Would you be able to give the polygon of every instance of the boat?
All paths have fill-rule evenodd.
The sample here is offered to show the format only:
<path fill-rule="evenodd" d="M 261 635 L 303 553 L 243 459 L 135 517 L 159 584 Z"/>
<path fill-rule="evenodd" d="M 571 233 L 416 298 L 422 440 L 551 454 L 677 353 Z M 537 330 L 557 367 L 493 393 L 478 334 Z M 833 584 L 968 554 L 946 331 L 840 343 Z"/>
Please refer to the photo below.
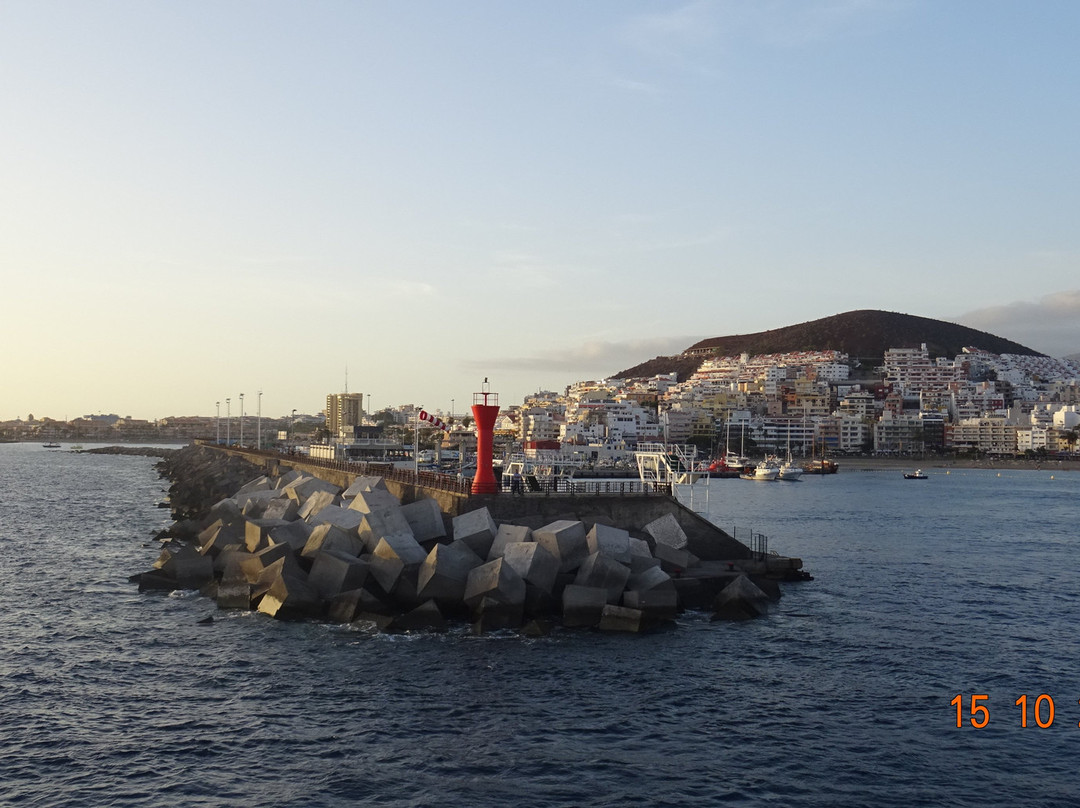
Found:
<path fill-rule="evenodd" d="M 927 475 L 920 469 L 917 469 L 913 472 L 907 472 L 903 475 L 905 479 L 928 479 Z"/>
<path fill-rule="evenodd" d="M 53 442 L 47 442 L 43 444 L 43 448 L 54 449 L 62 447 L 59 443 Z"/>
<path fill-rule="evenodd" d="M 741 475 L 743 479 L 747 479 L 759 481 L 773 481 L 777 480 L 780 470 L 780 466 L 773 458 L 767 457 L 751 469 L 745 472 Z"/>
<path fill-rule="evenodd" d="M 807 462 L 803 467 L 804 472 L 810 474 L 830 474 L 837 473 L 838 469 L 838 463 L 827 458 L 821 458 L 819 459 L 813 459 Z"/>
<path fill-rule="evenodd" d="M 789 455 L 786 461 L 780 466 L 777 479 L 789 481 L 795 481 L 799 480 L 804 472 L 803 468 L 794 462 Z"/>

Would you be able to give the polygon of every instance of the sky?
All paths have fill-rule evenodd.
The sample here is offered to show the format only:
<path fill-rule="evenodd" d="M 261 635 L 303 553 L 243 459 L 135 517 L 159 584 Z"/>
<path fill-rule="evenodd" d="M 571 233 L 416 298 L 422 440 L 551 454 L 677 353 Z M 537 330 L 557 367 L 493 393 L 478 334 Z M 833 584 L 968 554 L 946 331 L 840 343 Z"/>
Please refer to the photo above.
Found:
<path fill-rule="evenodd" d="M 896 311 L 978 327 L 1057 357 L 1080 352 L 1080 58 L 1080 3 L 979 0 L 735 0 L 506 3 L 231 0 L 0 0 L 0 420 L 112 413 L 139 418 L 213 414 L 242 393 L 267 416 L 322 410 L 328 392 L 363 392 L 375 410 L 406 403 L 463 413 L 486 379 L 505 407 L 533 392 L 602 377 L 707 337 L 757 332 L 863 308 Z"/>

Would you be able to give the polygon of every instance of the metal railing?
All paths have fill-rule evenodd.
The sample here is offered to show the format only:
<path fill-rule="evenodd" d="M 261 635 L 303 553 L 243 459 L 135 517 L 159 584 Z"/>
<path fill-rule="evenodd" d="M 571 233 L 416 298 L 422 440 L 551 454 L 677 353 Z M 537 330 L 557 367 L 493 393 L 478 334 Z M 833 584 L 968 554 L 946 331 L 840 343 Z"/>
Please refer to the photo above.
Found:
<path fill-rule="evenodd" d="M 768 536 L 752 529 L 741 529 L 737 527 L 733 527 L 731 536 L 748 548 L 751 552 L 752 556 L 755 560 L 763 560 L 769 555 L 768 542 Z"/>

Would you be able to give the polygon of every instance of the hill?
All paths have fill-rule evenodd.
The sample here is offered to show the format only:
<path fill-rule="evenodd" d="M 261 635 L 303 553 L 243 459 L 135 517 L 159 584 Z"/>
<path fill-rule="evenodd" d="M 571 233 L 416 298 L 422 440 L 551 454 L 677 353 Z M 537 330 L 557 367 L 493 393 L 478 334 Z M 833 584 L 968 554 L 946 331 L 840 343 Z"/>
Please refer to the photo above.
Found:
<path fill-rule="evenodd" d="M 694 372 L 705 358 L 716 355 L 767 354 L 817 350 L 838 350 L 862 361 L 864 365 L 879 364 L 887 348 L 918 347 L 925 342 L 932 357 L 957 355 L 967 346 L 999 354 L 1005 353 L 1038 356 L 1042 354 L 1019 344 L 992 334 L 945 321 L 899 313 L 876 310 L 857 310 L 795 325 L 751 334 L 709 338 L 688 347 L 681 355 L 655 358 L 614 375 L 619 378 L 650 377 L 659 373 L 677 372 L 681 380 Z"/>

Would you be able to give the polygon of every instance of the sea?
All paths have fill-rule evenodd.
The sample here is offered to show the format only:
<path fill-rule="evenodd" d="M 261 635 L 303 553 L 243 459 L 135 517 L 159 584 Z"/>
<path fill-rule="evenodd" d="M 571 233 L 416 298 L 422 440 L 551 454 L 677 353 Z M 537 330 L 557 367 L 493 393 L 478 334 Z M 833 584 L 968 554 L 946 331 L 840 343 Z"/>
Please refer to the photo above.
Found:
<path fill-rule="evenodd" d="M 170 521 L 153 458 L 75 453 L 28 444 L 0 445 L 0 806 L 1072 806 L 1080 801 L 1080 706 L 1078 558 L 1080 472 L 927 469 L 928 480 L 905 480 L 899 471 L 842 471 L 793 483 L 714 480 L 695 485 L 692 504 L 725 529 L 764 533 L 772 550 L 801 558 L 814 580 L 783 584 L 783 597 L 765 617 L 741 623 L 711 622 L 707 613 L 686 613 L 668 629 L 641 636 L 564 629 L 538 639 L 507 632 L 474 637 L 465 627 L 440 634 L 383 636 L 355 626 L 278 622 L 259 614 L 221 612 L 196 592 L 140 593 L 128 577 L 149 568 L 159 552 L 153 536 Z"/>

